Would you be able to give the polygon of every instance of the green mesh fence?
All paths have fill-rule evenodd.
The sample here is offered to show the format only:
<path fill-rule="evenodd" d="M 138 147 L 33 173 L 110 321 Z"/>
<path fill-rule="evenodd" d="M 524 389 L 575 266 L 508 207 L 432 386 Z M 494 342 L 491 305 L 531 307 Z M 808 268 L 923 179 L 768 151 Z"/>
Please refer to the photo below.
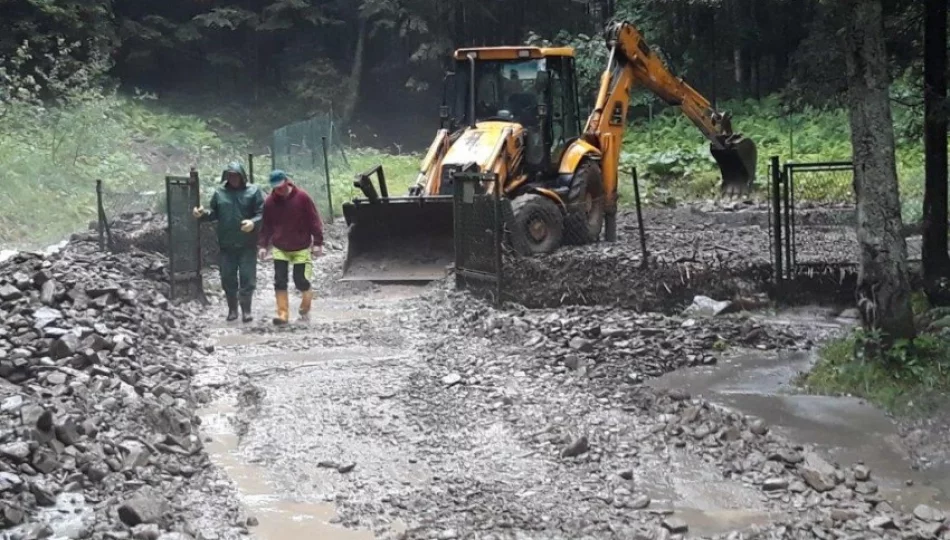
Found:
<path fill-rule="evenodd" d="M 284 170 L 295 182 L 309 193 L 317 205 L 323 218 L 327 221 L 331 216 L 332 195 L 328 185 L 327 174 L 340 164 L 347 165 L 345 152 L 338 134 L 338 129 L 330 114 L 317 116 L 282 127 L 274 131 L 272 148 L 274 168 Z M 333 179 L 338 182 L 343 179 Z M 326 151 L 326 163 L 324 156 Z"/>

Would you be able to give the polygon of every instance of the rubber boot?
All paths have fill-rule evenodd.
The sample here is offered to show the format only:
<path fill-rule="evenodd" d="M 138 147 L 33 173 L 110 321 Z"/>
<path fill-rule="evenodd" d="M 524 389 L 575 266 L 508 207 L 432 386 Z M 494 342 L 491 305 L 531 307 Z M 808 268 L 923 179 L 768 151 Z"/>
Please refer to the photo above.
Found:
<path fill-rule="evenodd" d="M 273 320 L 273 324 L 278 325 L 286 325 L 289 321 L 289 296 L 288 291 L 276 291 L 275 295 L 276 297 L 277 315 Z"/>
<path fill-rule="evenodd" d="M 236 295 L 226 295 L 226 299 L 228 308 L 228 312 L 226 320 L 230 322 L 236 320 L 238 317 L 238 299 Z"/>
<path fill-rule="evenodd" d="M 302 296 L 300 305 L 299 310 L 299 314 L 303 317 L 307 317 L 310 311 L 313 297 L 313 290 L 302 291 Z"/>
<path fill-rule="evenodd" d="M 240 300 L 240 306 L 242 314 L 242 322 L 248 323 L 253 321 L 253 317 L 251 313 L 252 297 L 250 296 L 243 296 Z"/>

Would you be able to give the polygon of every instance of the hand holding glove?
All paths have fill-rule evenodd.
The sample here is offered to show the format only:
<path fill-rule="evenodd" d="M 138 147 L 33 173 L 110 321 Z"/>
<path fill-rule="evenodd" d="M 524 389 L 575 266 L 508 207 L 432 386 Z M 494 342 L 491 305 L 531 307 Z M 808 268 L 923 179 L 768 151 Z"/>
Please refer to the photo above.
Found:
<path fill-rule="evenodd" d="M 312 246 L 311 251 L 312 255 L 316 257 L 321 257 L 323 253 L 323 247 L 320 245 L 316 245 Z"/>
<path fill-rule="evenodd" d="M 242 232 L 247 233 L 251 233 L 254 229 L 254 222 L 250 220 L 242 220 L 241 225 L 240 227 Z"/>
<path fill-rule="evenodd" d="M 194 218 L 198 219 L 204 216 L 205 214 L 205 209 L 201 206 L 193 208 L 193 214 Z"/>

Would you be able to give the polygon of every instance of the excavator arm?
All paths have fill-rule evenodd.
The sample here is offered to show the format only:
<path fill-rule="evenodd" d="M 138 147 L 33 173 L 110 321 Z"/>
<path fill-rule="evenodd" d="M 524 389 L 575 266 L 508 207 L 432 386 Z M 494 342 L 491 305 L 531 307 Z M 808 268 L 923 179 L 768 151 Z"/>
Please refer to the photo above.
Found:
<path fill-rule="evenodd" d="M 607 43 L 610 49 L 607 67 L 602 76 L 596 103 L 585 130 L 585 138 L 601 150 L 604 163 L 604 182 L 607 193 L 616 193 L 617 170 L 631 92 L 636 85 L 643 86 L 670 105 L 677 106 L 699 129 L 709 141 L 711 153 L 719 165 L 722 176 L 722 191 L 728 195 L 746 191 L 754 180 L 757 151 L 754 142 L 733 132 L 730 116 L 714 109 L 708 100 L 683 80 L 673 75 L 649 46 L 635 27 L 626 21 L 610 24 L 607 30 Z"/>

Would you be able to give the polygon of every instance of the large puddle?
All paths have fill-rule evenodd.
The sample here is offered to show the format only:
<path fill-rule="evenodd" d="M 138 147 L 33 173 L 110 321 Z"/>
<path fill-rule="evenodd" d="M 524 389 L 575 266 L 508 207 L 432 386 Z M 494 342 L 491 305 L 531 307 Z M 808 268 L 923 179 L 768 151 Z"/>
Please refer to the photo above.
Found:
<path fill-rule="evenodd" d="M 932 469 L 925 472 L 915 470 L 902 447 L 896 425 L 886 414 L 856 398 L 818 396 L 798 394 L 790 382 L 800 373 L 809 369 L 814 360 L 812 353 L 750 353 L 723 360 L 718 366 L 673 372 L 650 382 L 653 387 L 666 389 L 682 388 L 694 395 L 740 412 L 758 417 L 795 442 L 813 446 L 827 457 L 845 467 L 860 462 L 871 468 L 879 485 L 881 495 L 904 511 L 911 511 L 920 503 L 950 511 L 950 468 Z"/>
<path fill-rule="evenodd" d="M 202 422 L 203 434 L 212 440 L 205 444 L 213 463 L 227 474 L 236 486 L 249 516 L 257 518 L 258 524 L 250 529 L 254 537 L 263 540 L 287 540 L 310 539 L 333 540 L 372 540 L 376 536 L 370 531 L 358 531 L 335 526 L 331 522 L 336 515 L 336 508 L 331 504 L 293 501 L 282 498 L 277 490 L 267 479 L 267 470 L 247 462 L 242 456 L 239 446 L 239 439 L 232 426 L 231 419 L 238 413 L 234 402 L 221 400 L 199 412 Z"/>

